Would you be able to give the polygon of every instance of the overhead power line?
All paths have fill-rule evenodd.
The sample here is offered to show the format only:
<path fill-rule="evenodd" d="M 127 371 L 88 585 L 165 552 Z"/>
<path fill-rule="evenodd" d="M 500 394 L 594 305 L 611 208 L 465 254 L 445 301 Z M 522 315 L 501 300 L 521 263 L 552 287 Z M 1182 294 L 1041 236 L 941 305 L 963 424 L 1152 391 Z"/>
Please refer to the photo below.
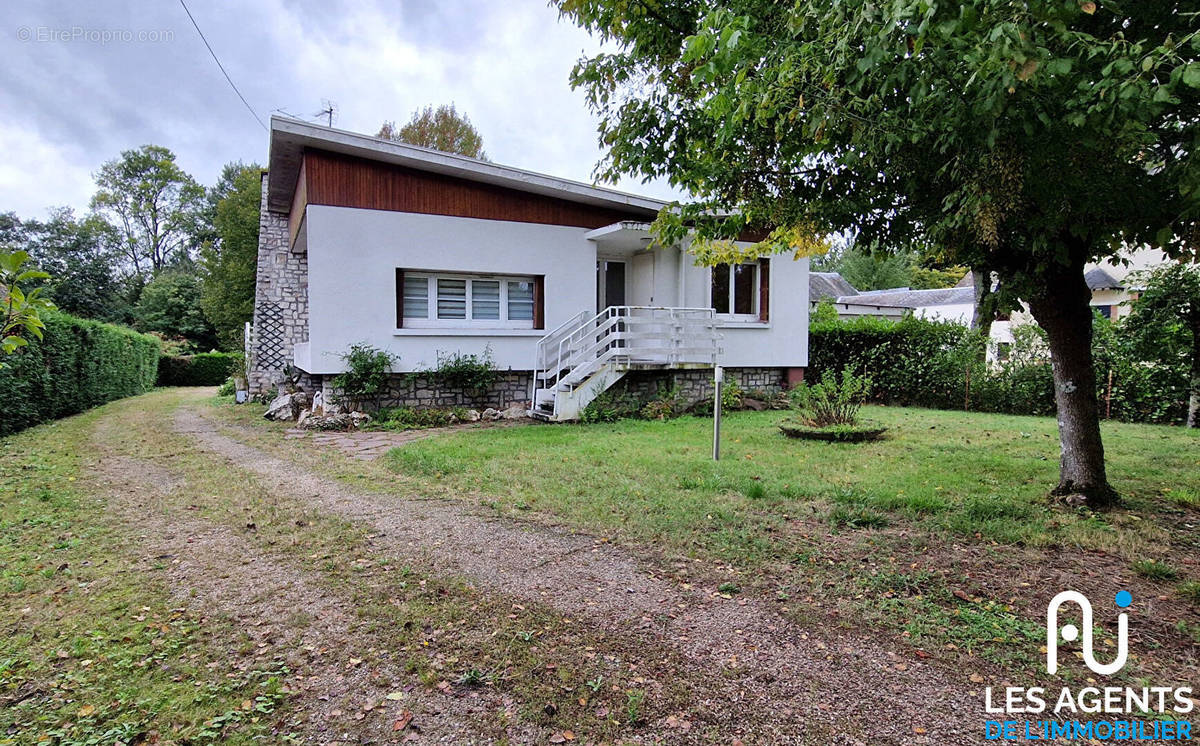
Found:
<path fill-rule="evenodd" d="M 192 24 L 215 62 L 227 81 L 238 97 L 255 119 L 266 132 L 268 128 L 259 116 L 250 105 L 235 84 L 217 56 L 215 52 L 207 40 L 187 6 L 184 0 L 180 0 L 180 3 Z"/>

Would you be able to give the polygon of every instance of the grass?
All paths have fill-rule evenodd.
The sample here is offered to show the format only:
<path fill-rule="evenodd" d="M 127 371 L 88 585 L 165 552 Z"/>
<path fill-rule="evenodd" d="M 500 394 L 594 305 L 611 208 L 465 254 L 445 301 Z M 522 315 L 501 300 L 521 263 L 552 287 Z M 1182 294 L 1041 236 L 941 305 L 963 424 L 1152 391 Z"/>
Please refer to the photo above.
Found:
<path fill-rule="evenodd" d="M 239 630 L 220 619 L 196 617 L 170 598 L 164 575 L 129 572 L 136 550 L 136 534 L 106 518 L 98 497 L 76 486 L 70 507 L 42 488 L 52 470 L 75 486 L 95 427 L 103 424 L 106 446 L 115 452 L 166 466 L 185 486 L 162 498 L 162 509 L 236 530 L 266 561 L 289 568 L 315 587 L 344 600 L 355 618 L 354 637 L 362 647 L 365 667 L 395 663 L 430 691 L 446 681 L 462 689 L 495 688 L 513 701 L 511 716 L 539 726 L 570 729 L 599 741 L 629 737 L 635 726 L 621 719 L 628 691 L 644 679 L 648 668 L 625 668 L 640 652 L 613 648 L 599 634 L 539 605 L 479 591 L 431 567 L 395 566 L 374 559 L 379 553 L 367 528 L 314 510 L 303 499 L 280 493 L 225 461 L 199 451 L 170 427 L 171 412 L 190 395 L 162 390 L 5 441 L 0 476 L 0 487 L 15 487 L 23 513 L 5 518 L 1 566 L 9 592 L 0 620 L 29 634 L 0 641 L 0 694 L 34 693 L 0 715 L 0 743 L 33 743 L 47 733 L 55 743 L 136 743 L 156 732 L 173 741 L 191 743 L 286 742 L 288 734 L 277 727 L 289 717 L 288 681 L 305 673 L 277 665 L 246 667 L 243 656 L 260 657 L 262 650 L 242 650 Z M 104 566 L 103 593 L 85 590 L 57 596 L 47 590 L 59 581 L 43 551 L 30 554 L 28 568 L 10 560 L 19 552 L 30 553 L 40 538 L 71 565 Z M 639 714 L 686 709 L 682 683 L 667 681 L 639 703 Z M 298 629 L 311 622 L 301 609 L 288 623 Z M 38 526 L 39 536 L 7 530 L 22 525 Z M 587 681 L 604 681 L 604 687 L 579 696 Z M 43 675 L 45 665 L 66 671 L 60 679 Z M 504 723 L 498 721 L 490 738 L 502 740 Z M 26 603 L 46 607 L 35 615 L 21 609 Z M 81 718 L 79 708 L 94 702 L 96 710 Z M 653 660 L 656 665 L 671 666 L 670 657 Z"/>
<path fill-rule="evenodd" d="M 520 503 L 602 532 L 615 530 L 649 542 L 692 548 L 749 564 L 770 558 L 750 537 L 775 530 L 794 516 L 823 516 L 836 525 L 851 528 L 877 528 L 898 522 L 917 523 L 927 532 L 1034 546 L 1066 545 L 1114 551 L 1135 559 L 1139 549 L 1165 539 L 1169 521 L 1154 514 L 1149 521 L 1125 521 L 1121 512 L 1105 515 L 1056 508 L 1044 496 L 1057 479 L 1058 445 L 1053 419 L 907 409 L 868 407 L 869 416 L 890 428 L 888 440 L 864 444 L 811 443 L 786 440 L 774 429 L 780 413 L 736 413 L 725 419 L 722 462 L 710 460 L 711 422 L 690 417 L 666 422 L 627 421 L 586 426 L 530 427 L 458 434 L 408 445 L 389 454 L 389 465 L 397 474 L 430 480 L 450 494 L 477 493 L 511 509 Z M 1133 509 L 1190 507 L 1187 498 L 1200 488 L 1200 436 L 1182 429 L 1107 423 L 1104 428 L 1112 480 Z"/>
<path fill-rule="evenodd" d="M 1170 580 L 1175 579 L 1178 575 L 1177 571 L 1169 565 L 1161 561 L 1152 559 L 1142 559 L 1132 563 L 1133 570 L 1140 576 L 1153 580 Z"/>
<path fill-rule="evenodd" d="M 1171 552 L 1182 590 L 1193 578 L 1200 523 L 1192 497 L 1200 490 L 1200 433 L 1175 428 L 1103 423 L 1110 478 L 1126 500 L 1122 508 L 1102 513 L 1061 507 L 1046 496 L 1058 472 L 1058 442 L 1054 419 L 867 406 L 863 414 L 889 428 L 887 439 L 862 445 L 788 440 L 776 428 L 784 412 L 735 412 L 725 418 L 722 461 L 711 462 L 711 422 L 696 418 L 465 431 L 404 445 L 377 462 L 351 462 L 342 454 L 280 439 L 273 424 L 262 428 L 252 409 L 223 407 L 218 411 L 258 446 L 312 464 L 364 491 L 468 500 L 516 520 L 555 523 L 621 542 L 670 578 L 718 592 L 722 583 L 736 583 L 747 595 L 770 599 L 801 624 L 889 635 L 960 668 L 988 663 L 1016 677 L 1042 670 L 1045 600 L 1064 588 L 1051 568 L 1074 568 L 1074 589 L 1101 598 L 1115 592 L 1108 581 L 1118 582 L 1141 600 L 1161 596 L 1161 582 L 1135 574 L 1133 562 Z M 1180 676 L 1180 662 L 1195 658 L 1200 620 L 1184 589 L 1142 621 L 1157 641 L 1126 669 L 1132 676 Z"/>
<path fill-rule="evenodd" d="M 4 576 L 0 621 L 9 632 L 0 638 L 0 743 L 131 743 L 162 739 L 195 743 L 246 743 L 287 737 L 273 732 L 274 714 L 286 698 L 279 682 L 288 672 L 283 664 L 269 660 L 245 670 L 232 669 L 223 642 L 238 635 L 229 623 L 195 614 L 170 596 L 163 584 L 136 571 L 129 535 L 105 517 L 101 504 L 80 485 L 90 428 L 108 408 L 0 440 L 0 566 Z"/>
<path fill-rule="evenodd" d="M 455 434 L 410 444 L 390 452 L 385 463 L 403 486 L 426 494 L 473 498 L 505 515 L 546 518 L 597 533 L 643 544 L 648 554 L 714 561 L 713 588 L 730 569 L 739 575 L 739 585 L 780 600 L 787 613 L 816 624 L 862 619 L 921 648 L 949 650 L 1017 672 L 1039 670 L 1045 609 L 1032 601 L 1043 588 L 1019 582 L 1031 567 L 1055 565 L 1054 552 L 1097 552 L 1156 582 L 1176 577 L 1177 569 L 1143 559 L 1168 547 L 1193 554 L 1200 541 L 1194 497 L 1200 489 L 1200 436 L 1184 429 L 1103 423 L 1110 478 L 1126 500 L 1122 508 L 1104 513 L 1064 508 L 1046 497 L 1058 473 L 1058 443 L 1054 419 L 868 406 L 863 413 L 889 429 L 886 440 L 861 444 L 807 442 L 784 438 L 777 429 L 780 412 L 734 413 L 725 418 L 722 461 L 711 461 L 711 422 L 689 417 L 668 421 L 625 421 L 584 426 L 540 426 Z M 893 583 L 863 580 L 866 567 L 881 567 L 897 576 Z M 1160 663 L 1149 653 L 1138 664 L 1149 668 Z M 980 596 L 981 578 L 993 588 Z M 1176 643 L 1191 645 L 1190 633 Z M 1161 665 L 1174 665 L 1164 653 Z"/>

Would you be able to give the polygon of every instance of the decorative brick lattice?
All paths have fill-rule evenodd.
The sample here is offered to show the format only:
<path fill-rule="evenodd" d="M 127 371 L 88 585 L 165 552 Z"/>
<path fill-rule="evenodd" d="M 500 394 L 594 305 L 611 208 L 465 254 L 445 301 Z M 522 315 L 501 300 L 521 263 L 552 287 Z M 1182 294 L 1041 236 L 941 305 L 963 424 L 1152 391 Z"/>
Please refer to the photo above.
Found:
<path fill-rule="evenodd" d="M 255 332 L 257 351 L 257 360 L 260 367 L 270 369 L 282 368 L 287 361 L 284 352 L 284 345 L 283 336 L 284 330 L 283 315 L 278 305 L 274 303 L 262 303 L 258 310 Z"/>

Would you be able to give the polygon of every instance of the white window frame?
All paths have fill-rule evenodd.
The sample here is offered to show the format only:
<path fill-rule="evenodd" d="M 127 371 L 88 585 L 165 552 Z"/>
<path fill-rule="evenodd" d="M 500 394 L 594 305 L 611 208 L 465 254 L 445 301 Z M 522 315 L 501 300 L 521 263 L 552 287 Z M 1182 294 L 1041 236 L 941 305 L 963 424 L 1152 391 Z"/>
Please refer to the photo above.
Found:
<path fill-rule="evenodd" d="M 403 328 L 487 329 L 533 329 L 534 319 L 522 320 L 508 320 L 508 282 L 527 282 L 533 284 L 537 281 L 533 276 L 513 275 L 494 275 L 416 271 L 403 270 L 406 283 L 410 279 L 426 279 L 428 286 L 427 318 L 403 316 Z M 438 305 L 437 290 L 439 280 L 466 281 L 466 319 L 440 319 L 436 317 Z M 498 281 L 500 289 L 500 319 L 476 320 L 472 318 L 473 308 L 473 281 Z M 534 299 L 535 306 L 532 315 L 536 316 L 536 295 Z M 403 293 L 403 287 L 398 292 Z"/>
<path fill-rule="evenodd" d="M 732 321 L 747 322 L 760 322 L 761 286 L 761 265 L 757 262 L 742 262 L 738 263 L 753 268 L 752 312 L 748 314 L 726 313 L 716 312 L 713 296 L 713 274 L 716 268 L 710 268 L 708 280 L 708 307 L 714 309 L 715 318 Z M 735 285 L 732 268 L 735 264 L 726 264 L 730 269 L 728 308 L 735 308 Z"/>

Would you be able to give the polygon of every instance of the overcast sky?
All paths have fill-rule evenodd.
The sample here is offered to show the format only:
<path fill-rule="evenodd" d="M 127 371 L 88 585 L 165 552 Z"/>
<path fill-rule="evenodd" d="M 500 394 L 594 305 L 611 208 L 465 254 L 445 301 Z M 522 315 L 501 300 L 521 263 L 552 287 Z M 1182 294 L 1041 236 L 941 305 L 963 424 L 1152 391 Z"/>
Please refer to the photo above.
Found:
<path fill-rule="evenodd" d="M 588 182 L 600 154 L 596 141 L 596 120 L 587 112 L 582 91 L 571 91 L 567 77 L 577 58 L 600 48 L 587 34 L 563 21 L 543 0 L 254 0 L 250 2 L 187 0 L 193 15 L 237 86 L 264 123 L 276 109 L 311 120 L 326 99 L 338 105 L 334 127 L 373 134 L 385 119 L 404 121 L 420 106 L 452 102 L 475 123 L 492 161 Z M 50 206 L 65 205 L 84 210 L 93 191 L 92 172 L 125 149 L 151 143 L 173 149 L 182 167 L 205 185 L 213 183 L 224 162 L 266 162 L 268 136 L 226 82 L 177 0 L 4 0 L 0 15 L 0 53 L 5 65 L 0 90 L 0 210 L 42 219 Z M 629 180 L 617 187 L 657 198 L 675 196 L 668 186 Z"/>

